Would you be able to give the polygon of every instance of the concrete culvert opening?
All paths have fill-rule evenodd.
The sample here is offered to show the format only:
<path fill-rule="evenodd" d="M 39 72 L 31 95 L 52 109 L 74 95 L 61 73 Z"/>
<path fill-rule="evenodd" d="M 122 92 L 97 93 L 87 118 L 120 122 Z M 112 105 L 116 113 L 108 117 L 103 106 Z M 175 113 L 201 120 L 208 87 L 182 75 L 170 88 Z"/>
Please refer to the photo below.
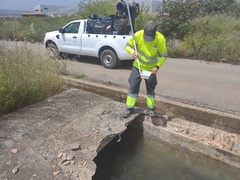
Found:
<path fill-rule="evenodd" d="M 141 118 L 138 118 L 129 124 L 125 132 L 121 133 L 121 141 L 119 141 L 119 136 L 117 136 L 102 149 L 94 160 L 97 166 L 96 172 L 92 178 L 94 180 L 130 180 L 135 179 L 142 180 L 149 179 L 153 180 L 166 179 L 200 179 L 198 180 L 207 179 L 238 179 L 240 174 L 239 169 L 231 166 L 198 153 L 195 153 L 183 147 L 164 142 L 145 132 L 143 122 Z"/>

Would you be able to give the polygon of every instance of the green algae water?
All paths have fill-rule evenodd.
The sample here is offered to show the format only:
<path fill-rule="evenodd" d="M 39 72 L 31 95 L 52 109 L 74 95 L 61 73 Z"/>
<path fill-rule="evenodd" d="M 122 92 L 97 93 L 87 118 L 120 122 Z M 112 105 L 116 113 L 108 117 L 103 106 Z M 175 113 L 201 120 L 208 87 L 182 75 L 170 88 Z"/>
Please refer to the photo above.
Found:
<path fill-rule="evenodd" d="M 96 174 L 93 176 L 93 180 L 240 180 L 240 169 L 227 165 L 224 163 L 214 160 L 203 155 L 161 142 L 137 129 L 129 128 L 121 135 L 121 141 L 118 143 L 119 137 L 117 137 L 106 146 L 98 155 L 95 159 L 97 166 Z"/>

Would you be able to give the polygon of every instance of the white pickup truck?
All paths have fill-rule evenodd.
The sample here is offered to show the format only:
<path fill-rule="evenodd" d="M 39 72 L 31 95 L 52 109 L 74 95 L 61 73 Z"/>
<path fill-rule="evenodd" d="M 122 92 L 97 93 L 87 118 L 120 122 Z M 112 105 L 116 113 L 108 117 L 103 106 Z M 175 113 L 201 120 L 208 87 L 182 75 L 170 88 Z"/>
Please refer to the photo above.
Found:
<path fill-rule="evenodd" d="M 82 20 L 77 20 L 70 22 L 58 31 L 48 32 L 45 35 L 44 40 L 44 44 L 48 51 L 51 57 L 56 58 L 60 57 L 61 54 L 69 54 L 81 56 L 89 56 L 96 57 L 100 58 L 102 65 L 106 68 L 115 68 L 120 65 L 122 60 L 133 60 L 132 56 L 127 53 L 124 48 L 127 42 L 131 37 L 130 35 L 121 35 L 116 31 L 112 31 L 111 35 L 107 31 L 108 26 L 105 26 L 104 33 L 96 33 L 90 32 L 89 28 L 87 28 L 89 19 L 84 19 Z"/>

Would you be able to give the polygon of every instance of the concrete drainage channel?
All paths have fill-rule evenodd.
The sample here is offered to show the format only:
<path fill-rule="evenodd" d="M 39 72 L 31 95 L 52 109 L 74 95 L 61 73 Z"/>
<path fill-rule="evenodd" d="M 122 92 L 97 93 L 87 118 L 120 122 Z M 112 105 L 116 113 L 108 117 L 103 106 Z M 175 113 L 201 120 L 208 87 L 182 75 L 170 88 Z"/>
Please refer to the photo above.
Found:
<path fill-rule="evenodd" d="M 128 179 L 149 179 L 153 180 L 166 179 L 192 179 L 196 180 L 209 179 L 223 179 L 234 180 L 239 179 L 240 172 L 238 168 L 235 168 L 226 164 L 208 157 L 199 153 L 194 152 L 178 144 L 171 144 L 152 135 L 153 131 L 148 128 L 146 123 L 144 123 L 144 116 L 139 116 L 138 118 L 128 125 L 128 127 L 121 136 L 121 142 L 117 136 L 103 148 L 98 154 L 94 161 L 96 163 L 97 167 L 95 175 L 93 176 L 93 180 L 109 179 L 113 180 Z"/>
<path fill-rule="evenodd" d="M 156 110 L 161 117 L 154 120 L 145 115 L 143 122 L 145 132 L 161 140 L 171 144 L 180 146 L 187 149 L 207 156 L 220 161 L 240 169 L 240 116 L 229 114 L 212 110 L 190 106 L 182 103 L 165 100 L 158 97 L 156 99 Z M 124 102 L 127 93 L 126 89 L 115 88 L 82 80 L 78 80 L 66 77 L 62 78 L 71 86 L 105 96 L 119 102 Z M 145 106 L 145 98 L 142 94 L 138 99 L 137 107 L 144 108 Z"/>

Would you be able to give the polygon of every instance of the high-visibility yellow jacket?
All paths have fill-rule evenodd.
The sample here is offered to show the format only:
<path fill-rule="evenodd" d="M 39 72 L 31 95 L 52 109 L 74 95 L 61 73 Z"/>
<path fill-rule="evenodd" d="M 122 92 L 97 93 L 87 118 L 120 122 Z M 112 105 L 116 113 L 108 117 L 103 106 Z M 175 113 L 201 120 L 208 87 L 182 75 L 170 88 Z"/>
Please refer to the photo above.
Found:
<path fill-rule="evenodd" d="M 143 70 L 151 71 L 153 67 L 157 66 L 160 67 L 165 62 L 167 55 L 167 50 L 165 37 L 160 33 L 157 30 L 155 38 L 152 42 L 146 42 L 144 39 L 144 30 L 140 30 L 134 34 L 133 38 L 129 39 L 128 43 L 126 44 L 125 49 L 128 53 L 132 55 L 134 52 L 134 41 L 132 40 L 135 40 L 137 50 L 138 54 L 138 58 L 140 65 L 140 69 Z M 137 59 L 135 59 L 133 65 L 137 68 L 138 68 L 138 64 Z"/>

